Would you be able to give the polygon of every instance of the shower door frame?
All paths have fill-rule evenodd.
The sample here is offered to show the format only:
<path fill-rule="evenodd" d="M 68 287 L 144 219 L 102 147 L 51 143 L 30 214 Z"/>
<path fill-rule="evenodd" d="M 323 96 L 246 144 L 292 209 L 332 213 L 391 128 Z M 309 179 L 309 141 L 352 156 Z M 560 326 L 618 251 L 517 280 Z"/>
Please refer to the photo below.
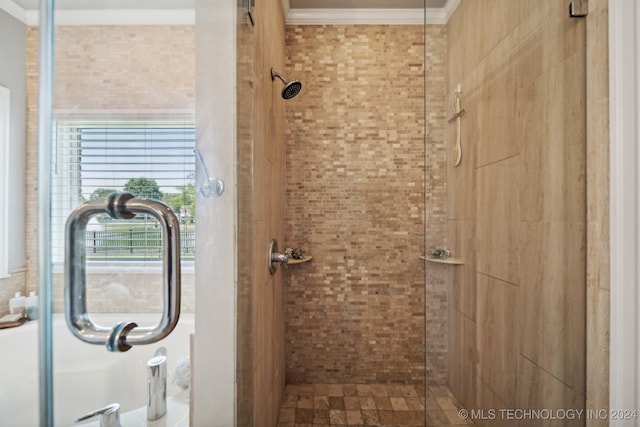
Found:
<path fill-rule="evenodd" d="M 610 351 L 609 408 L 613 410 L 640 410 L 640 356 L 638 347 L 640 330 L 638 311 L 640 307 L 640 272 L 637 267 L 640 263 L 640 185 L 638 173 L 640 166 L 639 150 L 640 140 L 640 80 L 637 75 L 640 70 L 640 32 L 637 28 L 640 18 L 640 8 L 634 0 L 609 0 L 609 55 L 610 155 L 610 227 L 611 237 L 610 266 Z M 610 420 L 611 426 L 626 425 L 627 420 Z"/>
<path fill-rule="evenodd" d="M 53 301 L 51 251 L 50 237 L 51 233 L 51 189 L 49 180 L 51 173 L 52 115 L 53 107 L 53 68 L 54 20 L 54 0 L 40 0 L 39 13 L 38 118 L 38 165 L 37 182 L 38 186 L 37 239 L 37 286 L 40 297 L 39 318 L 39 355 L 38 359 L 39 375 L 39 397 L 40 427 L 54 426 L 53 359 Z"/>

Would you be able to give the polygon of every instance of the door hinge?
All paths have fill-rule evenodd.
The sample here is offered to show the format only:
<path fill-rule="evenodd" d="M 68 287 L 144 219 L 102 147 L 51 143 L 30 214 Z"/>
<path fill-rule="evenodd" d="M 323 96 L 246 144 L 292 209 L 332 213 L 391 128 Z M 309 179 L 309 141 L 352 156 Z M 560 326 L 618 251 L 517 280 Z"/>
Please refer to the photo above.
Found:
<path fill-rule="evenodd" d="M 252 9 L 254 5 L 255 7 L 255 0 L 246 0 L 244 1 L 245 5 L 245 10 L 247 14 L 252 25 L 253 26 L 255 26 L 255 23 Z"/>
<path fill-rule="evenodd" d="M 586 17 L 588 13 L 588 0 L 572 0 L 569 5 L 569 16 L 573 18 L 582 17 Z"/>

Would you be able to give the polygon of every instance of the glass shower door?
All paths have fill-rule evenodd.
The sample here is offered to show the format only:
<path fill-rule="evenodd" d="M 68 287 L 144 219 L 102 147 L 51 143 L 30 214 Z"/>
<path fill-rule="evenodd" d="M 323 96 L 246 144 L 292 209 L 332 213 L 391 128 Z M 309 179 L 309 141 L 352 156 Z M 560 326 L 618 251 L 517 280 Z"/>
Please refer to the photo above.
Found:
<path fill-rule="evenodd" d="M 93 3 L 80 10 L 62 1 L 56 2 L 53 55 L 51 130 L 49 169 L 40 179 L 41 185 L 50 186 L 50 249 L 48 265 L 39 273 L 50 290 L 51 302 L 42 301 L 53 314 L 42 326 L 51 331 L 52 363 L 46 370 L 52 372 L 53 410 L 41 415 L 41 425 L 76 425 L 77 421 L 96 424 L 114 419 L 117 413 L 123 425 L 161 417 L 168 425 L 188 425 L 190 385 L 190 336 L 194 328 L 195 295 L 196 175 L 195 72 L 195 12 L 193 2 L 179 0 L 161 10 L 143 1 L 129 2 L 120 9 L 97 9 Z M 126 352 L 126 340 L 135 343 L 154 335 L 159 339 L 165 334 L 152 332 L 157 325 L 173 327 L 173 322 L 162 311 L 168 307 L 180 320 L 168 337 L 148 345 L 135 345 Z M 77 311 L 86 309 L 87 317 L 79 313 L 74 323 L 90 327 L 84 343 L 72 335 L 64 319 L 65 306 Z M 65 227 L 71 215 L 80 215 L 73 241 L 69 243 L 69 231 Z M 76 291 L 65 283 L 70 272 L 77 275 L 86 286 Z M 181 282 L 181 292 L 173 294 L 167 290 L 166 274 Z M 30 46 L 36 46 L 38 31 L 28 33 Z M 168 266 L 168 251 L 181 262 Z M 114 198 L 113 193 L 130 193 L 132 197 Z M 150 201 L 152 209 L 141 208 L 144 199 Z"/>

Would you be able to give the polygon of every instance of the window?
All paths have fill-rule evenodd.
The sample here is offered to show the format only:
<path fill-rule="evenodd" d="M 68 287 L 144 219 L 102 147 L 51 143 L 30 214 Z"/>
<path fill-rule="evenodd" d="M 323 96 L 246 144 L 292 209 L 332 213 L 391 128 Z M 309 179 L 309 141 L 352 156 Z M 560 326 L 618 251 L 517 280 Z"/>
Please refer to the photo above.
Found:
<path fill-rule="evenodd" d="M 127 191 L 140 198 L 149 198 L 163 201 L 169 205 L 180 220 L 181 228 L 181 255 L 183 260 L 193 260 L 195 247 L 195 128 L 193 120 L 75 120 L 58 120 L 55 124 L 52 204 L 53 226 L 52 244 L 54 261 L 62 262 L 64 258 L 64 228 L 67 215 L 79 204 L 89 200 L 102 199 L 117 191 Z M 130 220 L 115 220 L 106 214 L 93 217 L 87 226 L 86 241 L 87 261 L 132 261 L 141 262 L 162 260 L 162 231 L 155 218 L 145 215 L 138 215 Z"/>
<path fill-rule="evenodd" d="M 0 86 L 0 279 L 5 278 L 9 276 L 8 269 L 8 227 L 9 207 L 8 202 L 9 180 L 9 141 L 10 107 L 10 92 L 7 88 Z"/>

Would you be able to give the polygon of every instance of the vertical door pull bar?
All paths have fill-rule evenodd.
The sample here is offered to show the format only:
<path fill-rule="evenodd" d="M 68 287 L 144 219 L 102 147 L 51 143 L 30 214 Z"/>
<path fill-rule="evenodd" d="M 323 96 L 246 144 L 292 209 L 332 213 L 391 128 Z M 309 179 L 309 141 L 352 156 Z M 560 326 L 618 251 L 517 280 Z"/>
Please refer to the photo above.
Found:
<path fill-rule="evenodd" d="M 108 350 L 123 352 L 129 350 L 134 345 L 150 344 L 158 341 L 169 335 L 178 323 L 180 313 L 181 279 L 180 272 L 179 223 L 175 215 L 167 205 L 159 201 L 144 199 L 136 199 L 130 193 L 114 193 L 107 199 L 89 201 L 76 207 L 67 219 L 66 226 L 64 280 L 65 316 L 68 327 L 75 336 L 86 343 L 107 345 Z M 93 323 L 87 311 L 86 284 L 86 227 L 91 217 L 105 213 L 116 219 L 131 219 L 137 214 L 147 214 L 156 218 L 161 226 L 163 235 L 163 312 L 159 323 L 152 327 L 139 327 L 133 322 L 121 322 L 113 327 L 107 327 Z"/>

